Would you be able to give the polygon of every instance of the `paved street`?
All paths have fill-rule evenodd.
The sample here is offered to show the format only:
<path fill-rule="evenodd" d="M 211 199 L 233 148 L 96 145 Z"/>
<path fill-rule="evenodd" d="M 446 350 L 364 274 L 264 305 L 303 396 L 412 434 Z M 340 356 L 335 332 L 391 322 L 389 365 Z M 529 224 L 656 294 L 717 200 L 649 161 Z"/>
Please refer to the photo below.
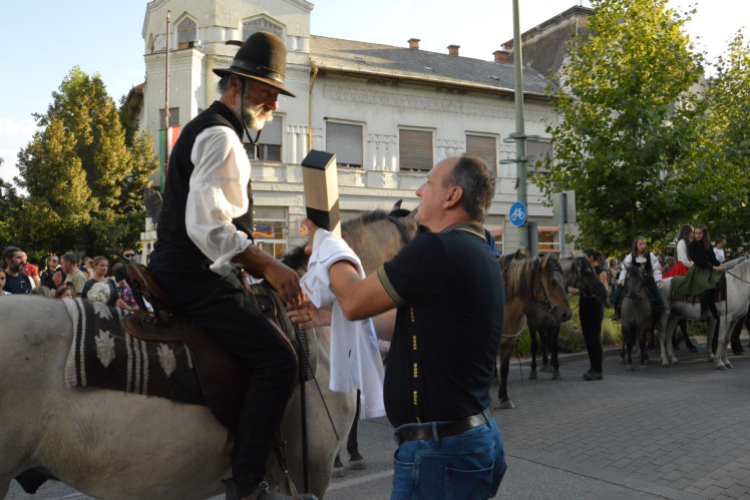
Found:
<path fill-rule="evenodd" d="M 729 357 L 736 369 L 720 373 L 700 355 L 690 355 L 684 350 L 677 353 L 682 363 L 670 369 L 663 369 L 657 364 L 637 373 L 626 373 L 615 357 L 605 360 L 605 381 L 585 382 L 581 377 L 587 362 L 577 362 L 561 367 L 563 381 L 552 381 L 550 374 L 541 374 L 538 381 L 520 380 L 518 365 L 512 367 L 509 389 L 516 405 L 515 410 L 496 413 L 505 441 L 509 469 L 497 498 L 526 499 L 628 499 L 632 498 L 715 499 L 750 498 L 750 439 L 744 429 L 750 412 L 750 357 Z M 384 500 L 389 498 L 394 445 L 387 422 L 380 420 L 360 425 L 361 450 L 369 464 L 368 470 L 348 473 L 347 477 L 333 481 L 326 500 Z M 49 500 L 87 498 L 59 485 L 47 485 L 41 495 L 25 496 L 15 484 L 8 498 L 15 500 L 37 498 Z M 525 377 L 530 369 L 523 367 Z"/>

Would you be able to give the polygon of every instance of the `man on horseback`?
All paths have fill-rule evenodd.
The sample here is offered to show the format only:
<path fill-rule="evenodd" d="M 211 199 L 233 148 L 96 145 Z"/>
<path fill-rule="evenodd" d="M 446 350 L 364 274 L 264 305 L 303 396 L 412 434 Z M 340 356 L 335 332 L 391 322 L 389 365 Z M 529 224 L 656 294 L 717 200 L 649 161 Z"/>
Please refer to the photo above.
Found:
<path fill-rule="evenodd" d="M 415 220 L 432 231 L 415 238 L 377 272 L 363 279 L 351 263 L 344 260 L 334 261 L 329 268 L 330 283 L 345 316 L 350 321 L 369 318 L 397 307 L 396 327 L 390 349 L 384 387 L 385 409 L 399 446 L 395 459 L 392 499 L 426 499 L 447 498 L 452 490 L 456 498 L 486 499 L 495 495 L 507 467 L 500 432 L 490 410 L 490 389 L 495 359 L 503 329 L 504 289 L 502 274 L 481 225 L 492 202 L 495 178 L 481 158 L 466 155 L 459 158 L 448 158 L 436 164 L 416 194 L 422 200 Z M 337 238 L 332 232 L 316 238 L 317 227 L 306 221 L 310 231 L 310 251 L 317 250 L 325 238 Z M 296 322 L 310 323 L 312 316 L 300 315 Z M 447 475 L 450 468 L 462 471 L 461 476 Z"/>
<path fill-rule="evenodd" d="M 232 460 L 233 480 L 227 483 L 228 498 L 274 500 L 292 498 L 269 491 L 265 481 L 265 464 L 272 450 L 287 403 L 294 389 L 297 375 L 295 357 L 260 311 L 254 299 L 245 292 L 237 273 L 243 266 L 255 277 L 263 277 L 274 286 L 288 303 L 298 303 L 302 299 L 298 274 L 252 244 L 253 208 L 249 161 L 242 139 L 245 132 L 253 147 L 266 121 L 272 121 L 279 93 L 296 97 L 285 88 L 286 50 L 283 41 L 271 33 L 261 32 L 250 36 L 237 52 L 229 68 L 213 70 L 221 78 L 218 87 L 221 97 L 184 127 L 170 158 L 163 205 L 157 230 L 158 239 L 148 267 L 160 287 L 178 307 L 216 341 L 251 369 L 252 377 L 239 420 Z M 254 142 L 248 128 L 259 131 Z"/>

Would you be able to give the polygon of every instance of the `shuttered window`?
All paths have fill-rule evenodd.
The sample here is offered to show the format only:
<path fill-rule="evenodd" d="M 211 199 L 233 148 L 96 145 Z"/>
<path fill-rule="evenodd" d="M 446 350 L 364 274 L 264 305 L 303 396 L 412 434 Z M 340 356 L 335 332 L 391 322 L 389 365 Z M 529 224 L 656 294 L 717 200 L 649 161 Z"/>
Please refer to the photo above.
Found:
<path fill-rule="evenodd" d="M 535 160 L 529 163 L 530 170 L 544 173 L 549 172 L 549 169 L 544 166 L 547 158 L 553 156 L 553 146 L 552 142 L 542 141 L 526 141 L 526 154 L 529 155 L 535 156 Z"/>
<path fill-rule="evenodd" d="M 492 137 L 473 135 L 466 135 L 466 150 L 467 154 L 478 156 L 486 162 L 491 171 L 496 172 L 497 170 L 497 157 L 496 138 Z"/>
<path fill-rule="evenodd" d="M 332 122 L 327 122 L 326 129 L 326 151 L 337 155 L 337 164 L 339 167 L 362 168 L 363 162 L 362 126 L 358 125 L 344 124 Z"/>
<path fill-rule="evenodd" d="M 196 39 L 196 23 L 191 19 L 187 18 L 178 25 L 178 37 L 179 49 L 183 49 L 188 48 L 188 42 L 194 42 Z"/>
<path fill-rule="evenodd" d="M 272 122 L 265 122 L 258 144 L 258 158 L 255 158 L 254 148 L 248 142 L 245 142 L 245 147 L 248 153 L 249 160 L 258 160 L 270 162 L 282 162 L 282 117 L 276 115 Z M 253 130 L 248 130 L 254 140 L 258 131 Z M 247 137 L 243 137 L 245 141 L 247 141 Z"/>
<path fill-rule="evenodd" d="M 283 37 L 283 28 L 265 19 L 257 19 L 243 22 L 242 28 L 243 30 L 242 35 L 243 41 L 247 40 L 251 35 L 257 32 L 269 32 L 274 34 L 281 38 Z"/>
<path fill-rule="evenodd" d="M 432 132 L 428 131 L 404 130 L 399 130 L 399 171 L 427 171 L 431 169 L 434 163 L 433 156 L 433 147 Z"/>

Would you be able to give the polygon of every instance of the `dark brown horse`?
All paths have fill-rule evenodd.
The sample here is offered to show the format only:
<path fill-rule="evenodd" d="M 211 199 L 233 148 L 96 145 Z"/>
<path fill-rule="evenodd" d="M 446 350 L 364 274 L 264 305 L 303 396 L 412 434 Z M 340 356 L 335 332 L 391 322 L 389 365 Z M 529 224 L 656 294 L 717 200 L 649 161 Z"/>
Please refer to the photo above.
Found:
<path fill-rule="evenodd" d="M 533 304 L 538 304 L 549 314 L 561 322 L 567 321 L 573 316 L 567 296 L 565 280 L 560 264 L 549 256 L 542 260 L 535 258 L 512 261 L 503 272 L 506 292 L 503 331 L 500 348 L 500 356 L 501 360 L 499 396 L 501 409 L 512 409 L 514 406 L 507 392 L 507 379 L 511 357 L 525 324 L 525 318 Z"/>

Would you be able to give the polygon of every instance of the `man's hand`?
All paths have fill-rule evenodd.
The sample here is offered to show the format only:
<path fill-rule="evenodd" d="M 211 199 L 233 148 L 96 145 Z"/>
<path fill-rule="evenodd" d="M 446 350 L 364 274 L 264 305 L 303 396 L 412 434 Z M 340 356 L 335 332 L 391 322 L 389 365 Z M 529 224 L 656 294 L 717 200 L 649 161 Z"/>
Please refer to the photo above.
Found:
<path fill-rule="evenodd" d="M 287 304 L 299 304 L 305 299 L 300 287 L 300 279 L 297 273 L 281 262 L 274 260 L 268 267 L 263 277 L 270 282 L 276 289 Z"/>
<path fill-rule="evenodd" d="M 292 322 L 299 324 L 301 328 L 306 329 L 326 326 L 330 326 L 332 314 L 332 304 L 323 308 L 317 308 L 313 303 L 308 300 L 298 305 L 289 306 L 287 315 Z"/>

